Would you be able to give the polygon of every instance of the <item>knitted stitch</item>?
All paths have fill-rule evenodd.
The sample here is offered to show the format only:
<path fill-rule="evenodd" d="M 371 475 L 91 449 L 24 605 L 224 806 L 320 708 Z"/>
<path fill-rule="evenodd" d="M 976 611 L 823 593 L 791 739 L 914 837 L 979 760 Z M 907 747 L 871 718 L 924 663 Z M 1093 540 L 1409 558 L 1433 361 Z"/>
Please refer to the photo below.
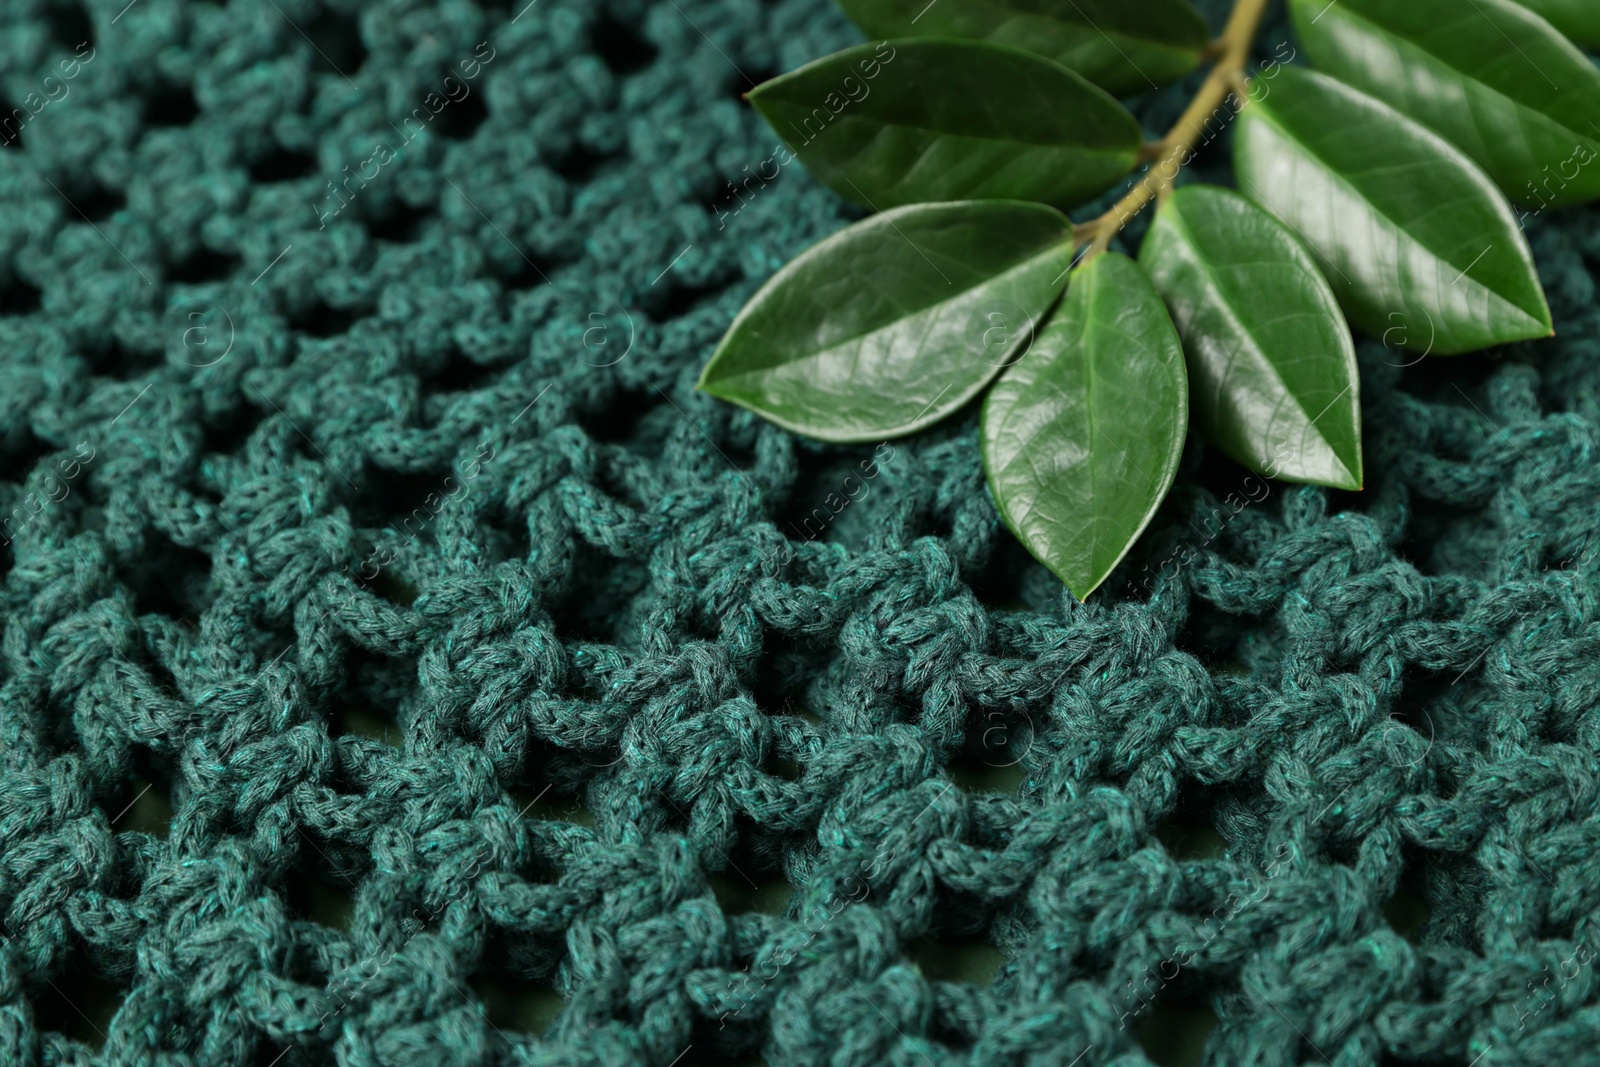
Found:
<path fill-rule="evenodd" d="M 1082 607 L 1002 529 L 983 482 L 973 414 L 885 447 L 822 447 L 692 391 L 696 373 L 743 300 L 784 261 L 855 216 L 796 166 L 768 179 L 775 137 L 737 96 L 755 82 L 861 39 L 827 0 L 229 0 L 8 0 L 0 14 L 0 115 L 24 113 L 0 137 L 0 876 L 0 1063 L 169 1065 L 666 1064 L 1131 1065 L 1167 1055 L 1175 1012 L 1214 1013 L 1207 1064 L 1559 1065 L 1596 1062 L 1600 641 L 1596 623 L 1600 410 L 1600 213 L 1544 211 L 1528 227 L 1560 333 L 1552 340 L 1412 366 L 1373 341 L 1360 346 L 1368 485 L 1359 495 L 1259 481 L 1192 439 L 1175 492 L 1117 577 Z M 549 1026 L 483 1009 L 530 988 L 562 1001 Z M 1137 103 L 1151 131 L 1173 120 L 1189 89 L 1174 85 Z M 993 982 L 951 980 L 951 958 L 992 959 Z M 115 1014 L 76 1014 L 98 988 Z"/>

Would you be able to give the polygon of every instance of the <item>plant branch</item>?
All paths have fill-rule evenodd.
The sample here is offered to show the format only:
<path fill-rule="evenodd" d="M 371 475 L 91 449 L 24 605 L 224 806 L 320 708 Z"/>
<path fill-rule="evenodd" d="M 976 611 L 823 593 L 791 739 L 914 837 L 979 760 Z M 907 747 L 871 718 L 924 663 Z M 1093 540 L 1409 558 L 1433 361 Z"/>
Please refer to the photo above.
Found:
<path fill-rule="evenodd" d="M 1180 169 L 1192 159 L 1197 144 L 1205 136 L 1207 120 L 1224 105 L 1230 93 L 1237 95 L 1243 107 L 1247 82 L 1244 73 L 1252 44 L 1269 0 L 1236 0 L 1222 35 L 1206 52 L 1215 56 L 1215 64 L 1183 113 L 1162 140 L 1146 146 L 1141 158 L 1154 160 L 1138 184 L 1100 217 L 1074 227 L 1075 238 L 1092 242 L 1084 261 L 1106 250 L 1113 236 L 1154 199 L 1167 196 Z"/>

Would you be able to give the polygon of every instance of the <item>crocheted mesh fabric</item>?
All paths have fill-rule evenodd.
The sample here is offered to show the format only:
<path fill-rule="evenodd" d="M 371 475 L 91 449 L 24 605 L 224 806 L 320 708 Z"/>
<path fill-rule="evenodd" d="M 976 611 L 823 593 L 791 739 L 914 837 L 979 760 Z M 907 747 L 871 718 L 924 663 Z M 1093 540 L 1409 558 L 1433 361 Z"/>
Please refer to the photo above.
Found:
<path fill-rule="evenodd" d="M 1361 347 L 1368 485 L 1359 495 L 1260 482 L 1192 440 L 1175 493 L 1117 578 L 1082 607 L 1004 532 L 983 483 L 973 416 L 882 448 L 821 447 L 692 391 L 696 372 L 742 301 L 781 263 L 853 216 L 796 166 L 767 181 L 775 139 L 737 95 L 755 82 L 860 39 L 826 0 L 541 0 L 527 8 L 452 0 L 6 1 L 0 43 L 6 146 L 0 150 L 0 620 L 0 1062 L 9 1064 L 671 1064 L 1136 1064 L 1170 1057 L 1174 1019 L 1214 1016 L 1208 1064 L 1561 1064 L 1591 1062 L 1597 1027 L 1597 819 L 1596 446 L 1600 428 L 1600 214 L 1543 212 L 1529 232 L 1560 330 L 1552 341 L 1408 367 L 1377 343 Z M 1182 108 L 1181 85 L 1140 103 L 1153 131 Z"/>

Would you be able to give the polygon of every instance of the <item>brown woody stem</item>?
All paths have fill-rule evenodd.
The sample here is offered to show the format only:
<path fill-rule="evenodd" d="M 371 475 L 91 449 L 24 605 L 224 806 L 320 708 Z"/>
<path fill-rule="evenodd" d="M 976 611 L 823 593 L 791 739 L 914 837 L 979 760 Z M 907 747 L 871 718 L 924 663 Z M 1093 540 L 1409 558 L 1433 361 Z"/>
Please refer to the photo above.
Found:
<path fill-rule="evenodd" d="M 1221 37 L 1208 50 L 1217 60 L 1184 113 L 1161 140 L 1145 147 L 1140 158 L 1153 162 L 1137 185 L 1099 218 L 1074 226 L 1076 240 L 1091 242 L 1083 262 L 1106 250 L 1112 238 L 1152 200 L 1167 196 L 1180 169 L 1191 160 L 1197 144 L 1205 134 L 1206 120 L 1224 105 L 1230 93 L 1237 95 L 1242 108 L 1247 84 L 1244 71 L 1259 24 L 1270 0 L 1237 0 Z"/>

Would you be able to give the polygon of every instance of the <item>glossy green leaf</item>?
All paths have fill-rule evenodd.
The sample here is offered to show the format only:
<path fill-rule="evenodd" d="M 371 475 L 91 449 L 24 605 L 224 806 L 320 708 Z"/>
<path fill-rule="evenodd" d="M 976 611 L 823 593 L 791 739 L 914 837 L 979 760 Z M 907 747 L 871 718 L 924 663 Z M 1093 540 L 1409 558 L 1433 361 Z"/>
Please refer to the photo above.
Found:
<path fill-rule="evenodd" d="M 911 433 L 943 418 L 973 398 L 1006 365 L 1060 292 L 1073 249 L 1070 222 L 1048 206 L 1004 200 L 908 206 L 865 219 L 819 243 L 785 266 L 761 288 L 738 315 L 701 376 L 700 389 L 754 411 L 786 429 L 830 441 L 871 441 Z"/>
<path fill-rule="evenodd" d="M 1339 79 L 1381 99 L 1437 132 L 1475 160 L 1510 198 L 1526 205 L 1571 204 L 1600 198 L 1600 69 L 1542 18 L 1507 0 L 1338 0 L 1290 0 L 1296 28 L 1313 62 Z"/>
<path fill-rule="evenodd" d="M 1148 524 L 1174 479 L 1184 440 L 1188 400 L 1183 351 L 1164 304 L 1139 265 L 1123 256 L 1109 252 L 1089 261 L 1073 272 L 1066 298 L 1027 351 L 993 388 L 984 402 L 981 437 L 988 480 L 1003 519 L 1020 541 L 1082 600 L 1108 576 Z"/>
<path fill-rule="evenodd" d="M 875 211 L 910 203 L 971 199 L 1035 200 L 1067 208 L 1093 198 L 1134 170 L 1141 146 L 1141 131 L 1132 116 L 1110 96 L 1060 65 L 1019 49 L 977 41 L 913 39 L 858 46 L 825 58 L 763 84 L 750 92 L 750 100 L 812 173 L 840 195 Z"/>
<path fill-rule="evenodd" d="M 1308 246 L 1353 324 L 1389 344 L 1431 354 L 1455 354 L 1551 334 L 1551 319 L 1529 250 L 1510 207 L 1480 169 L 1446 141 L 1384 103 L 1321 74 L 1294 67 L 1280 67 L 1267 92 L 1240 112 L 1234 139 L 1235 170 L 1241 191 L 1288 224 Z"/>
<path fill-rule="evenodd" d="M 1185 75 L 1196 67 L 1210 35 L 1206 23 L 1188 0 L 935 0 L 839 0 L 847 15 L 870 36 L 885 38 L 919 35 L 982 39 L 1030 50 L 1063 64 L 1103 88 L 1119 96 L 1146 91 Z"/>
<path fill-rule="evenodd" d="M 1359 385 L 1353 342 L 1335 297 L 1307 250 L 1284 225 L 1234 191 L 1195 184 L 1178 190 L 1157 212 L 1141 248 L 1140 261 L 1164 299 L 1178 328 L 1186 356 L 1195 422 L 1206 437 L 1239 463 L 1275 478 L 1358 490 L 1362 485 Z"/>
<path fill-rule="evenodd" d="M 1523 7 L 1541 16 L 1578 46 L 1591 50 L 1600 49 L 1600 5 L 1593 0 L 1518 0 Z"/>

